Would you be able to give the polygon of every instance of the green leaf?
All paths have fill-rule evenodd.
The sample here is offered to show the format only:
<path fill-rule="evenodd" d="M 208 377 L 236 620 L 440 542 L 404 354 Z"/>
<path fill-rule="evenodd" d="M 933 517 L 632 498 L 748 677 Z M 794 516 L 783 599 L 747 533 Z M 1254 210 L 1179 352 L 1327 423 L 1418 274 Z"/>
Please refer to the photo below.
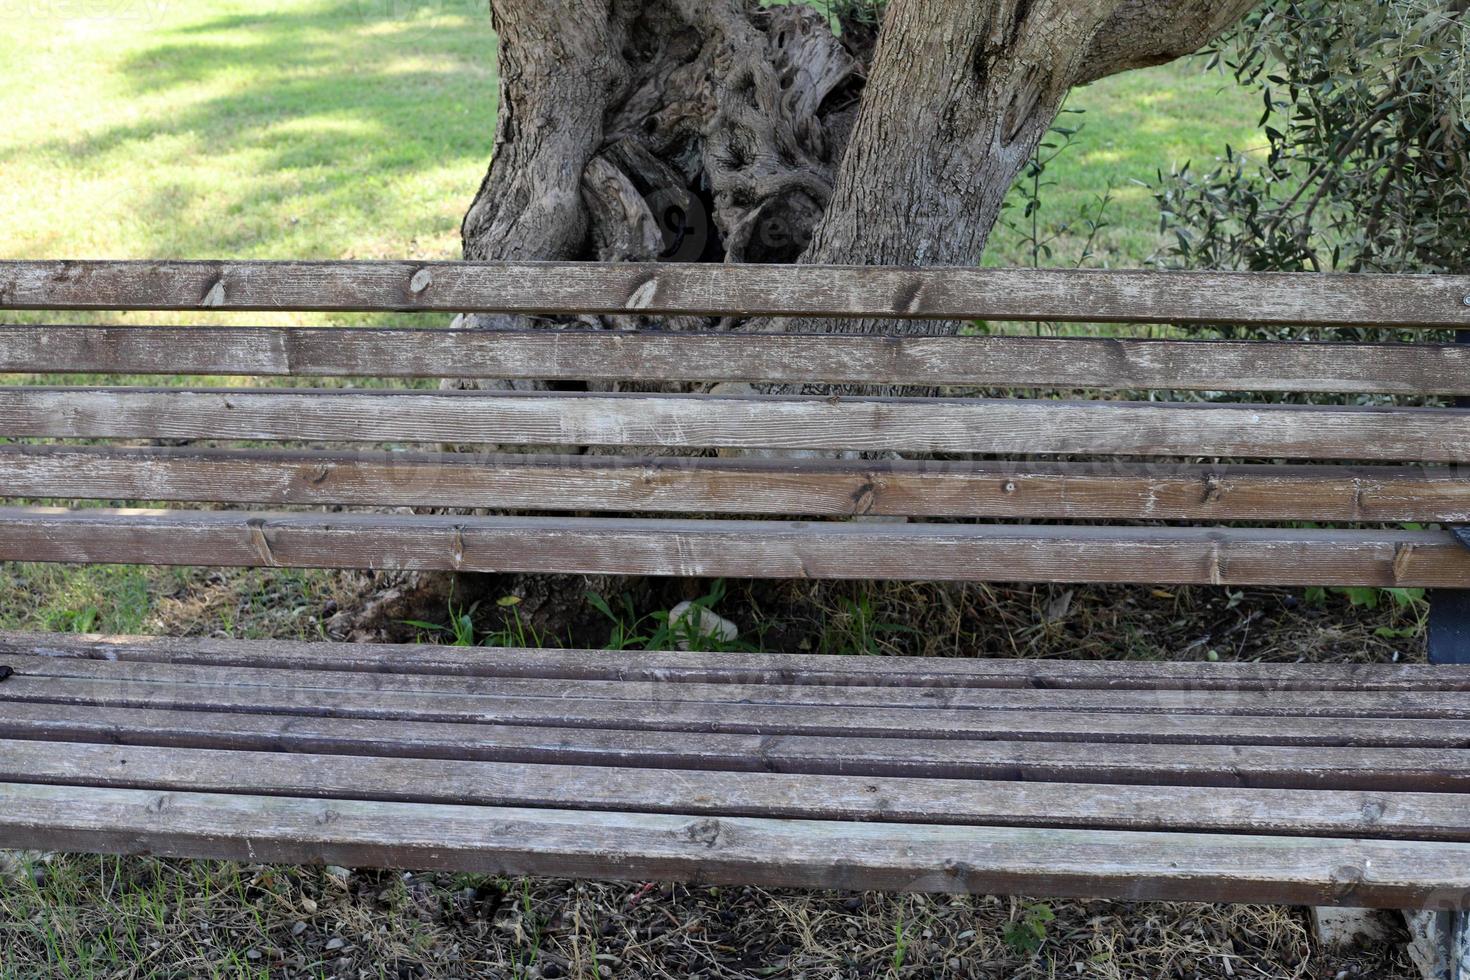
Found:
<path fill-rule="evenodd" d="M 589 604 L 608 619 L 618 622 L 619 618 L 615 615 L 609 604 L 599 595 L 595 593 L 589 592 L 586 595 L 586 599 Z"/>

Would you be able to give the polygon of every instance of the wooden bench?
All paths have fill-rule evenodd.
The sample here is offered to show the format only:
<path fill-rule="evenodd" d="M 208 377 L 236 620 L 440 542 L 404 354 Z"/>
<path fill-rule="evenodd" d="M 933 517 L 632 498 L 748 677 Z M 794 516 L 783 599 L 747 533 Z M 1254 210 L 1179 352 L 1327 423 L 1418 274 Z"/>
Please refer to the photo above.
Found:
<path fill-rule="evenodd" d="M 1470 876 L 1470 670 L 1445 666 L 1021 661 L 476 649 L 0 633 L 0 846 L 699 882 L 1448 908 L 1464 907 Z M 1150 401 L 281 388 L 47 387 L 0 387 L 0 496 L 16 500 L 204 503 L 294 510 L 0 508 L 0 560 L 698 576 L 1466 588 L 1470 553 L 1447 527 L 1470 519 L 1470 411 L 1461 408 Z M 592 330 L 479 332 L 394 329 L 17 325 L 0 328 L 0 372 L 650 381 L 688 380 L 1159 391 L 1343 392 L 1417 397 L 1470 395 L 1470 349 L 1443 343 L 1251 343 L 1102 338 L 833 336 Z M 0 309 L 422 311 L 668 315 L 799 315 L 1470 328 L 1470 279 L 626 265 L 0 262 Z M 865 451 L 904 459 L 570 456 L 432 452 L 440 443 Z M 454 516 L 371 511 L 407 507 L 534 511 L 528 516 Z M 855 515 L 903 515 L 908 523 L 845 521 Z"/>

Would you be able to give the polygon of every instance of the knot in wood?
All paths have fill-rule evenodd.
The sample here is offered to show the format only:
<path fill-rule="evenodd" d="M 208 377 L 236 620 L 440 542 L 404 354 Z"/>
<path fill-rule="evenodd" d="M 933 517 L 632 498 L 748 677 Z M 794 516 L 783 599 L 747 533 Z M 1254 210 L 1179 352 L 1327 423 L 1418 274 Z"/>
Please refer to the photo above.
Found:
<path fill-rule="evenodd" d="M 1332 871 L 1331 876 L 1332 893 L 1339 900 L 1344 899 L 1353 894 L 1366 879 L 1366 873 L 1363 868 L 1352 865 L 1343 865 Z"/>
<path fill-rule="evenodd" d="M 702 844 L 708 848 L 714 848 L 718 843 L 722 829 L 721 822 L 717 819 L 710 818 L 697 821 L 685 827 L 685 833 L 689 840 L 695 843 Z"/>

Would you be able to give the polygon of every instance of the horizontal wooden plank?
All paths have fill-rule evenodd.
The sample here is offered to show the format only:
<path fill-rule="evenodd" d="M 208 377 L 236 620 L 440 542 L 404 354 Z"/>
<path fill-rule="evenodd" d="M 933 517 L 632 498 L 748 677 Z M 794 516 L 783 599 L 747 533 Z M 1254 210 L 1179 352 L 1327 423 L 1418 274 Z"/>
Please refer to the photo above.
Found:
<path fill-rule="evenodd" d="M 1452 344 L 1346 344 L 979 336 L 932 337 L 596 331 L 477 331 L 410 329 L 89 326 L 0 326 L 0 373 L 186 374 L 321 377 L 465 378 L 634 381 L 753 381 L 945 386 L 1385 393 L 1403 395 L 1470 393 L 1470 351 Z"/>
<path fill-rule="evenodd" d="M 0 846 L 304 864 L 432 869 L 512 875 L 539 874 L 573 877 L 693 880 L 701 883 L 943 892 L 1032 893 L 1067 896 L 1412 907 L 1441 902 L 1470 890 L 1470 845 L 1455 842 L 1359 841 L 1345 851 L 1342 839 L 813 821 L 458 806 L 14 784 L 0 784 Z"/>
<path fill-rule="evenodd" d="M 974 399 L 911 399 L 690 395 L 322 390 L 78 388 L 0 388 L 0 433 L 10 437 L 328 441 L 383 443 L 466 443 L 520 445 L 613 445 L 980 453 L 1202 456 L 1470 462 L 1470 409 Z"/>
<path fill-rule="evenodd" d="M 0 561 L 611 574 L 695 577 L 964 581 L 1023 581 L 1268 585 L 1367 585 L 1407 587 L 1464 587 L 1470 584 L 1470 552 L 1445 531 L 861 523 L 575 518 L 415 516 L 384 514 L 258 514 L 212 511 L 3 508 L 0 512 Z"/>
<path fill-rule="evenodd" d="M 361 451 L 348 452 L 0 445 L 0 497 L 130 501 L 181 501 L 269 505 L 483 508 L 503 510 L 804 515 L 1242 521 L 1395 522 L 1470 522 L 1470 478 L 1456 468 L 1404 466 L 1213 465 L 1114 462 L 934 461 L 582 456 Z"/>
<path fill-rule="evenodd" d="M 1040 740 L 737 734 L 396 721 L 391 726 L 369 719 L 232 712 L 81 706 L 9 701 L 0 715 L 0 738 L 126 745 L 436 759 L 730 771 L 1125 784 L 1460 792 L 1470 791 L 1470 750 L 1449 748 L 1253 744 L 1249 746 L 1204 742 L 1155 744 L 1123 741 Z"/>
<path fill-rule="evenodd" d="M 1121 660 L 1090 661 L 953 657 L 875 657 L 723 651 L 716 653 L 621 650 L 614 657 L 605 650 L 463 647 L 432 644 L 332 643 L 273 639 L 239 640 L 197 637 L 101 635 L 0 631 L 0 655 L 247 668 L 277 668 L 482 677 L 513 677 L 715 683 L 772 683 L 798 685 L 976 687 L 1050 689 L 1408 691 L 1470 691 L 1470 666 L 1391 663 L 1312 663 Z"/>
<path fill-rule="evenodd" d="M 1390 700 L 1340 692 L 1337 699 L 1311 692 L 1046 692 L 963 690 L 937 703 L 917 696 L 908 703 L 877 688 L 834 689 L 803 686 L 800 698 L 774 687 L 760 691 L 697 692 L 695 685 L 578 683 L 580 690 L 524 679 L 474 679 L 415 676 L 415 689 L 275 684 L 265 677 L 242 679 L 238 671 L 222 671 L 213 679 L 195 672 L 175 678 L 138 669 L 91 676 L 47 670 L 20 660 L 12 664 L 18 671 L 0 687 L 0 701 L 211 711 L 237 711 L 488 724 L 837 735 L 900 734 L 964 738 L 1011 718 L 1012 730 L 1044 722 L 1049 715 L 1143 714 L 1164 716 L 1167 722 L 1213 715 L 1230 716 L 1232 723 L 1213 730 L 1248 739 L 1261 730 L 1242 719 L 1271 719 L 1285 728 L 1300 728 L 1303 720 L 1351 719 L 1353 724 L 1378 719 L 1434 718 L 1463 727 L 1465 709 L 1454 697 L 1398 693 Z M 475 691 L 432 690 L 429 681 L 458 680 Z"/>
<path fill-rule="evenodd" d="M 873 738 L 1005 739 L 1014 741 L 1141 742 L 1164 744 L 1391 746 L 1458 749 L 1470 747 L 1470 722 L 1449 718 L 1425 725 L 1394 718 L 1273 715 L 1181 714 L 1158 712 L 843 707 L 775 704 L 749 705 L 713 702 L 522 698 L 431 699 L 383 693 L 359 694 L 344 704 L 331 703 L 318 692 L 287 688 L 141 683 L 14 676 L 0 685 L 0 701 L 8 706 L 26 704 L 354 718 L 384 722 L 423 722 L 530 727 L 741 734 Z"/>
<path fill-rule="evenodd" d="M 307 691 L 330 699 L 338 710 L 350 711 L 361 697 L 367 705 L 422 705 L 436 711 L 471 714 L 501 701 L 541 698 L 556 701 L 575 699 L 636 702 L 655 713 L 662 704 L 687 703 L 825 707 L 888 707 L 915 710 L 968 709 L 1034 711 L 1099 711 L 1323 717 L 1470 718 L 1470 701 L 1459 692 L 1427 691 L 1209 690 L 1037 690 L 958 687 L 680 682 L 624 680 L 449 676 L 429 674 L 390 674 L 255 667 L 244 671 L 229 667 L 10 655 L 6 661 L 15 673 L 7 683 L 22 693 L 47 689 L 47 685 L 61 680 L 138 685 L 242 690 L 260 688 L 286 692 Z"/>
<path fill-rule="evenodd" d="M 1458 793 L 1256 789 L 1080 783 L 1035 783 L 990 780 L 705 771 L 232 751 L 0 740 L 0 781 L 183 792 L 220 792 L 341 799 L 743 817 L 1170 831 L 1470 841 L 1470 808 Z"/>
<path fill-rule="evenodd" d="M 1121 322 L 1218 322 L 1358 325 L 1388 327 L 1461 327 L 1470 325 L 1470 277 L 947 268 L 852 267 L 695 264 L 496 263 L 432 262 L 0 261 L 0 309 L 115 309 L 343 311 L 376 310 L 535 313 L 607 313 L 873 317 Z"/>

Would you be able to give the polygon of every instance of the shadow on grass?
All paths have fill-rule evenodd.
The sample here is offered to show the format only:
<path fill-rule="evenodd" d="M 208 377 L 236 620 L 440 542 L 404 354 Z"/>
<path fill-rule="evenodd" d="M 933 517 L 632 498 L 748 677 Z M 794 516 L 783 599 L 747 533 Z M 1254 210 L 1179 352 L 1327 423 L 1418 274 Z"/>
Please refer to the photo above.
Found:
<path fill-rule="evenodd" d="M 12 150 L 11 156 L 51 154 L 82 174 L 146 166 L 123 208 L 136 219 L 129 233 L 147 254 L 355 257 L 330 253 L 334 243 L 350 241 L 360 229 L 383 230 L 384 250 L 412 254 L 416 238 L 434 233 L 442 239 L 446 220 L 468 205 L 480 173 L 492 147 L 496 106 L 495 41 L 487 13 L 473 0 L 340 0 L 261 12 L 157 23 L 112 63 L 105 98 L 131 98 L 135 106 L 110 114 L 119 121 L 79 135 L 62 134 Z M 457 199 L 446 200 L 444 186 L 456 187 Z"/>

